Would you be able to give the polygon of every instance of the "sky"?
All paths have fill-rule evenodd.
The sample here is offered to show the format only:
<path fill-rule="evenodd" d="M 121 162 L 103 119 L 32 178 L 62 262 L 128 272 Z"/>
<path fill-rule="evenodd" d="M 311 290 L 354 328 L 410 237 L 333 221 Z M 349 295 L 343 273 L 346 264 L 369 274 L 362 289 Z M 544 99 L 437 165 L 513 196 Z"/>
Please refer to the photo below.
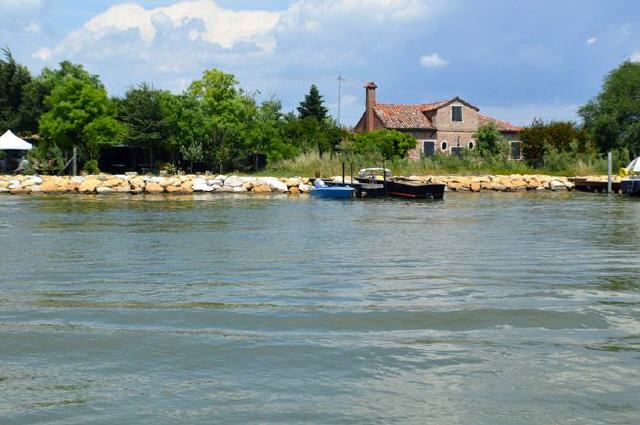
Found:
<path fill-rule="evenodd" d="M 0 46 L 8 46 L 18 61 L 28 66 L 34 74 L 65 60 L 83 64 L 90 72 L 99 74 L 111 95 L 123 95 L 127 89 L 144 81 L 177 93 L 184 89 L 206 69 L 217 68 L 235 75 L 241 86 L 259 99 L 280 98 L 286 112 L 294 109 L 313 83 L 319 87 L 334 118 L 338 116 L 338 75 L 343 78 L 340 100 L 342 124 L 355 125 L 364 110 L 364 84 L 370 80 L 378 84 L 377 100 L 383 103 L 427 103 L 458 96 L 477 106 L 486 114 L 521 125 L 529 124 L 533 118 L 578 120 L 576 109 L 598 93 L 605 75 L 626 60 L 640 61 L 640 1 L 634 0 L 313 0 L 89 0 L 0 0 Z"/>

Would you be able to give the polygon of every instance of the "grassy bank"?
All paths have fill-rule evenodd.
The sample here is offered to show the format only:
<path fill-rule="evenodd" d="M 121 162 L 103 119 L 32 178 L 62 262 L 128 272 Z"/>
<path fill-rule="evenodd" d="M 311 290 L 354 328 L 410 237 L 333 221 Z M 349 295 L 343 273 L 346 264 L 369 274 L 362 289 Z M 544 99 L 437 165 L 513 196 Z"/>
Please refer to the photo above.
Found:
<path fill-rule="evenodd" d="M 592 175 L 606 174 L 607 170 L 606 159 L 595 157 L 578 157 L 559 154 L 556 158 L 549 158 L 544 166 L 537 168 L 528 166 L 524 161 L 502 160 L 485 160 L 473 157 L 467 158 L 461 158 L 451 155 L 437 155 L 416 160 L 410 159 L 398 159 L 385 162 L 385 166 L 391 169 L 394 175 L 446 175 L 457 174 L 461 175 L 534 174 L 556 175 L 561 176 Z M 325 155 L 321 156 L 316 152 L 309 152 L 301 155 L 293 159 L 281 161 L 271 165 L 261 174 L 265 175 L 306 176 L 314 176 L 318 171 L 323 176 L 341 175 L 342 169 L 342 162 L 346 162 L 346 174 L 349 174 L 351 163 L 355 174 L 360 168 L 381 167 L 383 162 L 379 159 L 360 157 L 348 157 L 340 155 Z M 614 172 L 627 164 L 622 161 L 614 161 Z"/>

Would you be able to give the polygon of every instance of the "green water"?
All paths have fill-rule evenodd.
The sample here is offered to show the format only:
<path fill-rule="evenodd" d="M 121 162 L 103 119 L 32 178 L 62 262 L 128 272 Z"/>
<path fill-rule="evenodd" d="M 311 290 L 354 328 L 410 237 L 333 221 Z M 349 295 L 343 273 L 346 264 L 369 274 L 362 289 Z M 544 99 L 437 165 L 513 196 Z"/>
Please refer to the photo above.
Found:
<path fill-rule="evenodd" d="M 224 424 L 237 423 L 426 424 L 640 424 L 640 202 L 629 198 L 576 194 L 449 194 L 444 202 L 364 201 L 337 202 L 282 196 L 66 196 L 0 197 L 0 424 Z"/>

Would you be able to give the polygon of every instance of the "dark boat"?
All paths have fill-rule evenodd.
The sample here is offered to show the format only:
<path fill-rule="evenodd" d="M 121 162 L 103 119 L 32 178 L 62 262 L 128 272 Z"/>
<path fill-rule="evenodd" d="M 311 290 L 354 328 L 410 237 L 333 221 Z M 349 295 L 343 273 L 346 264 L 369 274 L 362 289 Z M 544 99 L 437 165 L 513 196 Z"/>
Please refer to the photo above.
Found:
<path fill-rule="evenodd" d="M 640 196 L 640 178 L 636 177 L 631 177 L 624 180 L 620 183 L 620 187 L 623 194 L 634 196 Z"/>
<path fill-rule="evenodd" d="M 433 199 L 438 200 L 443 199 L 446 185 L 428 182 L 422 182 L 401 178 L 393 177 L 389 169 L 377 168 L 361 169 L 357 179 L 362 185 L 370 185 L 376 189 L 370 196 L 389 196 L 410 199 Z"/>
<path fill-rule="evenodd" d="M 390 196 L 411 199 L 429 199 L 440 200 L 444 198 L 445 184 L 430 183 L 426 183 L 415 181 L 393 178 L 386 182 L 388 196 Z"/>

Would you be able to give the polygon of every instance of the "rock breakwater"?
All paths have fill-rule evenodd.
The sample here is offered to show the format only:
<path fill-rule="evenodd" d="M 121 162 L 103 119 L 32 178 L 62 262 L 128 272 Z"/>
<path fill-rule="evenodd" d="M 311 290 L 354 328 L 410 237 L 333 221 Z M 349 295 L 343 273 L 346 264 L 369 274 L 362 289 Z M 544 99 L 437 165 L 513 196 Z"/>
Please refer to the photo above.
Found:
<path fill-rule="evenodd" d="M 292 195 L 309 193 L 312 179 L 301 177 L 292 177 L 288 178 L 214 175 L 190 175 L 160 176 L 138 175 L 132 172 L 125 175 L 47 176 L 0 175 L 0 193 L 17 194 L 62 193 L 106 194 L 115 193 L 148 193 L 152 194 L 167 193 L 253 193 L 257 194 L 270 193 L 288 193 Z M 566 177 L 542 175 L 508 175 L 454 176 L 411 176 L 406 178 L 410 180 L 446 184 L 449 191 L 462 192 L 501 191 L 508 192 L 531 191 L 565 191 L 574 189 L 574 184 Z M 593 181 L 606 181 L 606 176 L 588 176 L 587 179 Z M 335 181 L 340 181 L 341 177 L 333 177 Z"/>

